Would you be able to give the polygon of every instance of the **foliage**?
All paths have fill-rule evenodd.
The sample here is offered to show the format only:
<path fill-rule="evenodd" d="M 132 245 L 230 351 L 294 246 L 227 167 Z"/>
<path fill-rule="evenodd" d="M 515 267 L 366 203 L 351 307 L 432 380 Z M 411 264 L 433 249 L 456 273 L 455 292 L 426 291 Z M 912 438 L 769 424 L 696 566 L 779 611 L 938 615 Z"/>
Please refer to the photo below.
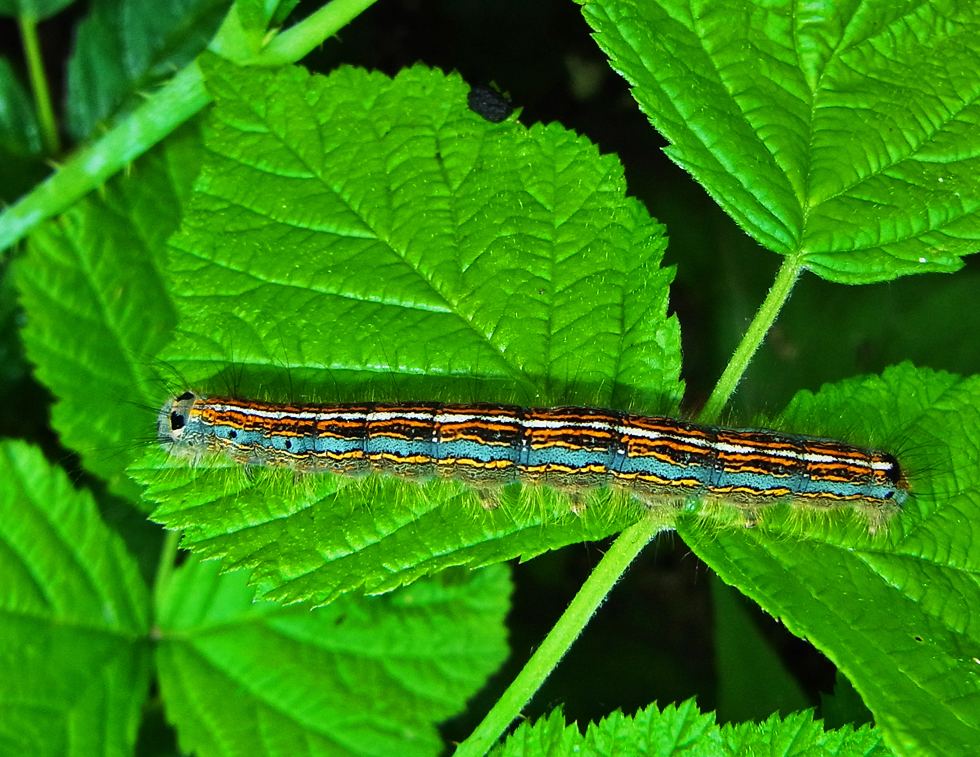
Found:
<path fill-rule="evenodd" d="M 771 512 L 751 531 L 724 507 L 696 502 L 654 518 L 621 495 L 602 494 L 579 517 L 556 491 L 507 490 L 502 507 L 488 512 L 459 484 L 245 475 L 232 466 L 191 467 L 154 447 L 154 416 L 167 394 L 190 387 L 288 399 L 347 400 L 368 397 L 597 405 L 674 414 L 683 394 L 679 319 L 667 311 L 675 270 L 663 265 L 665 230 L 628 191 L 620 161 L 559 124 L 490 123 L 468 109 L 463 78 L 416 64 L 392 77 L 346 65 L 320 76 L 288 63 L 344 24 L 364 3 L 335 2 L 273 39 L 264 30 L 289 12 L 257 2 L 236 2 L 204 54 L 220 3 L 200 3 L 127 27 L 124 4 L 96 3 L 82 28 L 70 67 L 68 119 L 77 138 L 107 117 L 119 124 L 0 219 L 0 240 L 31 234 L 12 270 L 27 323 L 4 317 L 21 335 L 36 377 L 57 397 L 50 423 L 112 494 L 72 489 L 64 473 L 23 441 L 2 443 L 3 646 L 8 664 L 0 701 L 17 704 L 0 729 L 12 754 L 131 753 L 152 675 L 182 749 L 202 754 L 439 754 L 437 725 L 458 712 L 502 663 L 510 581 L 501 563 L 624 532 L 582 591 L 584 613 L 555 627 L 570 644 L 638 549 L 658 530 L 673 528 L 718 575 L 832 659 L 872 711 L 877 727 L 826 731 L 806 712 L 722 727 L 692 703 L 611 715 L 580 733 L 559 711 L 519 728 L 496 750 L 498 754 L 643 753 L 972 754 L 980 740 L 980 640 L 970 620 L 980 612 L 979 548 L 969 525 L 980 520 L 980 383 L 907 362 L 795 395 L 773 426 L 896 448 L 912 479 L 914 497 L 884 533 L 872 534 L 858 514 Z M 809 5 L 599 1 L 582 8 L 598 44 L 670 146 L 666 150 L 750 236 L 785 262 L 707 406 L 709 416 L 727 401 L 800 274 L 854 284 L 959 268 L 980 233 L 975 81 L 980 23 L 972 6 L 951 4 Z M 2 144 L 36 156 L 38 128 L 10 66 L 0 67 Z M 126 499 L 168 529 L 156 567 L 145 568 L 145 549 L 107 523 L 112 497 Z M 541 682 L 522 675 L 457 753 L 484 754 Z M 188 66 L 141 107 L 133 96 L 168 67 Z M 98 192 L 76 197 L 152 145 Z M 162 138 L 207 102 L 203 116 Z M 176 534 L 193 554 L 179 565 Z M 120 68 L 117 47 L 139 48 Z"/>

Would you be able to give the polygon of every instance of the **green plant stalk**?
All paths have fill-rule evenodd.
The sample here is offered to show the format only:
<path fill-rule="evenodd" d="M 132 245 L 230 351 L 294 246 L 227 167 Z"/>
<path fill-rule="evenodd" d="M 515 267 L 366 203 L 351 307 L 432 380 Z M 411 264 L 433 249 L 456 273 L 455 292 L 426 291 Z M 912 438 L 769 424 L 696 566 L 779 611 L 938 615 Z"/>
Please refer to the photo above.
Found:
<path fill-rule="evenodd" d="M 46 154 L 50 156 L 58 155 L 61 149 L 56 122 L 54 116 L 37 34 L 37 18 L 22 13 L 19 18 L 19 24 L 36 110 Z"/>
<path fill-rule="evenodd" d="M 25 236 L 39 223 L 65 210 L 90 191 L 103 183 L 124 166 L 146 151 L 211 101 L 196 63 L 192 64 L 179 73 L 160 91 L 117 126 L 92 145 L 78 152 L 54 174 L 0 215 L 0 250 L 5 249 Z"/>
<path fill-rule="evenodd" d="M 299 60 L 336 33 L 378 0 L 332 0 L 319 10 L 309 16 L 302 22 L 284 31 L 271 40 L 254 64 L 273 66 L 291 63 Z"/>
<path fill-rule="evenodd" d="M 480 757 L 488 752 L 540 687 L 582 631 L 601 603 L 635 557 L 657 533 L 671 526 L 652 513 L 621 533 L 573 599 L 569 606 L 518 675 L 472 734 L 456 748 L 455 757 Z"/>
<path fill-rule="evenodd" d="M 92 145 L 76 153 L 61 169 L 0 215 L 0 252 L 21 239 L 39 223 L 65 210 L 90 191 L 103 183 L 119 170 L 148 150 L 211 102 L 211 98 L 204 86 L 202 74 L 195 62 L 190 64 L 144 104 Z M 249 65 L 278 65 L 297 61 L 345 25 L 376 0 L 334 0 L 330 4 L 275 38 L 260 55 L 247 61 Z"/>
<path fill-rule="evenodd" d="M 753 357 L 791 293 L 793 287 L 803 268 L 800 258 L 787 255 L 768 294 L 698 417 L 699 422 L 714 424 L 731 396 Z"/>
<path fill-rule="evenodd" d="M 638 553 L 658 531 L 670 527 L 661 521 L 650 517 L 642 520 L 620 535 L 536 652 L 474 732 L 456 750 L 455 757 L 480 757 L 488 751 L 525 706 L 584 628 L 598 607 Z M 773 285 L 698 418 L 708 423 L 716 418 L 730 397 L 748 365 L 790 294 L 803 266 L 797 257 L 787 257 L 779 271 Z"/>

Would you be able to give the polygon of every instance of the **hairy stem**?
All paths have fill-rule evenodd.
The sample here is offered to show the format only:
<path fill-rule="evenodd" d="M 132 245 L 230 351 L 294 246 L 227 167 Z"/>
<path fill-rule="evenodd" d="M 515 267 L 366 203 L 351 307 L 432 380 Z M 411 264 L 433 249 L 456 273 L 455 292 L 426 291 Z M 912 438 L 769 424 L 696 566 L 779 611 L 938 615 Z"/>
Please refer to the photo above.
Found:
<path fill-rule="evenodd" d="M 255 62 L 261 65 L 280 65 L 297 61 L 320 45 L 328 38 L 334 35 L 362 12 L 375 3 L 377 0 L 332 0 L 319 10 L 312 14 L 302 22 L 282 32 L 269 43 Z"/>
<path fill-rule="evenodd" d="M 455 757 L 479 757 L 486 754 L 539 688 L 582 631 L 608 593 L 623 574 L 634 558 L 657 533 L 671 527 L 656 512 L 652 513 L 621 533 L 578 592 L 566 610 L 528 662 L 477 728 L 456 750 Z"/>
<path fill-rule="evenodd" d="M 38 121 L 46 154 L 50 156 L 58 155 L 61 151 L 60 142 L 42 59 L 37 31 L 37 19 L 23 13 L 19 18 L 20 29 Z"/>
<path fill-rule="evenodd" d="M 698 417 L 699 421 L 707 423 L 715 422 L 737 386 L 750 362 L 775 320 L 782 307 L 788 299 L 795 283 L 803 268 L 802 262 L 795 257 L 788 256 L 781 267 L 770 291 L 750 325 L 708 400 Z"/>

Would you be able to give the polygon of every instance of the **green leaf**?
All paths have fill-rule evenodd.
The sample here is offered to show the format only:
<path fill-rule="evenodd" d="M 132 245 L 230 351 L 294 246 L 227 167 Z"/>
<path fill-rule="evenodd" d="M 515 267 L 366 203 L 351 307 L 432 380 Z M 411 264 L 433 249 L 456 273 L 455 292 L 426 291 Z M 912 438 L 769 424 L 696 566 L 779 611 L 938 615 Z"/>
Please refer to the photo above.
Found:
<path fill-rule="evenodd" d="M 793 714 L 783 719 L 773 716 L 761 724 L 751 722 L 725 726 L 720 731 L 727 748 L 725 754 L 769 754 L 776 753 L 789 757 L 797 755 L 811 757 L 822 755 L 829 757 L 870 757 L 888 757 L 894 753 L 882 741 L 879 732 L 868 727 L 853 729 L 849 727 L 825 731 L 822 724 L 812 719 L 812 711 Z"/>
<path fill-rule="evenodd" d="M 829 0 L 807 4 L 716 0 L 695 5 L 679 0 L 599 0 L 587 3 L 583 11 L 611 65 L 633 85 L 633 95 L 656 128 L 669 140 L 668 156 L 691 173 L 748 234 L 779 255 L 797 256 L 815 273 L 834 282 L 867 283 L 913 273 L 958 270 L 961 256 L 976 251 L 980 237 L 980 157 L 974 147 L 980 138 L 980 115 L 975 78 L 968 74 L 980 57 L 980 15 L 975 4 L 946 2 L 843 4 Z"/>
<path fill-rule="evenodd" d="M 155 407 L 148 413 L 139 409 L 156 403 L 151 362 L 153 355 L 170 336 L 175 319 L 170 297 L 160 280 L 159 266 L 166 239 L 179 222 L 181 195 L 187 192 L 201 160 L 195 133 L 186 130 L 135 164 L 127 175 L 114 178 L 100 195 L 87 197 L 59 219 L 41 226 L 32 236 L 27 254 L 16 261 L 14 271 L 28 321 L 22 332 L 27 354 L 36 367 L 36 374 L 59 399 L 52 412 L 52 422 L 63 443 L 81 453 L 89 470 L 120 486 L 127 482 L 122 473 L 137 451 L 140 442 L 151 438 Z"/>
<path fill-rule="evenodd" d="M 150 649 L 142 642 L 149 630 L 149 597 L 134 562 L 119 539 L 100 520 L 94 502 L 87 492 L 74 490 L 64 473 L 48 464 L 39 451 L 22 442 L 0 442 L 0 606 L 0 706 L 5 714 L 0 721 L 0 741 L 6 754 L 43 755 L 131 755 L 142 704 L 149 686 Z"/>
<path fill-rule="evenodd" d="M 511 586 L 506 569 L 499 566 L 471 573 L 448 573 L 383 598 L 350 597 L 312 611 L 306 606 L 286 607 L 255 599 L 247 571 L 219 575 L 220 564 L 191 557 L 175 574 L 161 596 L 158 609 L 161 639 L 157 653 L 161 687 L 169 718 L 178 730 L 182 749 L 206 757 L 241 754 L 437 755 L 443 746 L 434 725 L 457 713 L 507 656 L 505 619 Z"/>
<path fill-rule="evenodd" d="M 467 86 L 459 79 L 417 66 L 394 79 L 345 67 L 325 79 L 299 70 L 246 71 L 213 61 L 203 63 L 216 101 L 207 133 L 208 156 L 169 262 L 170 285 L 181 315 L 178 337 L 164 356 L 189 386 L 209 391 L 297 399 L 444 399 L 662 407 L 678 398 L 679 341 L 676 322 L 665 314 L 671 272 L 657 268 L 663 249 L 662 230 L 635 200 L 626 198 L 621 166 L 576 135 L 557 127 L 490 124 L 466 108 Z M 185 532 L 185 546 L 256 569 L 256 579 L 277 588 L 272 597 L 325 601 L 356 586 L 380 592 L 451 565 L 480 565 L 614 533 L 635 520 L 639 511 L 620 498 L 617 505 L 595 504 L 580 518 L 555 493 L 505 495 L 505 507 L 486 513 L 459 485 L 434 482 L 423 488 L 390 480 L 359 485 L 327 476 L 295 488 L 280 476 L 249 481 L 236 469 L 193 469 L 160 454 L 149 456 L 132 470 L 161 504 L 153 518 Z"/>
<path fill-rule="evenodd" d="M 964 378 L 901 364 L 879 377 L 866 377 L 828 386 L 815 395 L 802 391 L 779 419 L 782 426 L 803 430 L 816 418 L 825 419 L 819 431 L 831 436 L 879 433 L 877 443 L 891 437 L 910 478 L 913 497 L 893 519 L 886 534 L 868 536 L 861 518 L 846 514 L 808 518 L 777 511 L 763 528 L 708 534 L 697 522 L 681 522 L 678 530 L 692 548 L 727 582 L 736 585 L 797 635 L 812 641 L 850 679 L 873 713 L 888 743 L 899 753 L 921 755 L 970 755 L 980 741 L 980 636 L 971 619 L 980 612 L 980 546 L 968 524 L 980 521 L 980 377 Z"/>
<path fill-rule="evenodd" d="M 783 719 L 773 716 L 764 722 L 717 726 L 713 714 L 701 714 L 693 698 L 679 705 L 671 705 L 660 711 L 655 704 L 629 717 L 617 711 L 600 722 L 589 724 L 584 736 L 575 725 L 566 726 L 564 718 L 558 710 L 534 724 L 524 723 L 491 754 L 495 757 L 594 757 L 625 754 L 641 754 L 653 757 L 667 757 L 683 755 L 702 757 L 727 757 L 731 755 L 776 754 L 791 757 L 797 755 L 809 757 L 888 757 L 891 753 L 881 742 L 880 736 L 870 728 L 824 731 L 819 721 L 813 721 L 812 712 L 796 713 Z"/>
<path fill-rule="evenodd" d="M 129 470 L 149 487 L 147 497 L 165 502 L 153 512 L 154 519 L 172 529 L 184 530 L 183 545 L 208 557 L 225 556 L 234 567 L 255 567 L 255 578 L 268 588 L 267 598 L 325 603 L 348 591 L 360 588 L 378 594 L 455 565 L 480 566 L 518 557 L 524 560 L 571 543 L 603 538 L 636 520 L 640 510 L 625 503 L 597 500 L 582 517 L 571 513 L 568 503 L 552 492 L 541 492 L 538 497 L 509 497 L 500 508 L 487 512 L 461 485 L 434 481 L 424 486 L 389 480 L 348 483 L 331 476 L 320 476 L 294 491 L 287 476 L 260 476 L 253 482 L 235 468 L 194 469 L 166 457 L 164 451 L 155 451 Z"/>
<path fill-rule="evenodd" d="M 9 62 L 4 58 L 0 58 L 0 144 L 4 149 L 24 155 L 39 155 L 42 150 L 41 137 L 32 101 L 22 86 Z"/>
<path fill-rule="evenodd" d="M 79 26 L 74 50 L 68 64 L 68 82 L 67 119 L 70 132 L 77 141 L 88 138 L 98 123 L 119 112 L 128 112 L 143 102 L 143 94 L 187 64 L 203 50 L 216 32 L 230 5 L 229 0 L 155 0 L 151 12 L 147 12 L 144 0 L 96 0 L 86 17 Z"/>

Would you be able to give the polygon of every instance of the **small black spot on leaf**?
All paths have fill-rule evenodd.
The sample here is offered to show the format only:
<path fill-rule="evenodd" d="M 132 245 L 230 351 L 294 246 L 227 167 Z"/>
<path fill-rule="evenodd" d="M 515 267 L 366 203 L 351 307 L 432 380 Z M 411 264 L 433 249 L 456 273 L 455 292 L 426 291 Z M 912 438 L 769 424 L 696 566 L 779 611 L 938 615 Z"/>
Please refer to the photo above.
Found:
<path fill-rule="evenodd" d="M 468 95 L 468 107 L 473 111 L 487 120 L 494 123 L 500 123 L 509 117 L 514 109 L 512 101 L 505 97 L 501 93 L 490 87 L 482 85 L 478 85 L 473 87 Z"/>

